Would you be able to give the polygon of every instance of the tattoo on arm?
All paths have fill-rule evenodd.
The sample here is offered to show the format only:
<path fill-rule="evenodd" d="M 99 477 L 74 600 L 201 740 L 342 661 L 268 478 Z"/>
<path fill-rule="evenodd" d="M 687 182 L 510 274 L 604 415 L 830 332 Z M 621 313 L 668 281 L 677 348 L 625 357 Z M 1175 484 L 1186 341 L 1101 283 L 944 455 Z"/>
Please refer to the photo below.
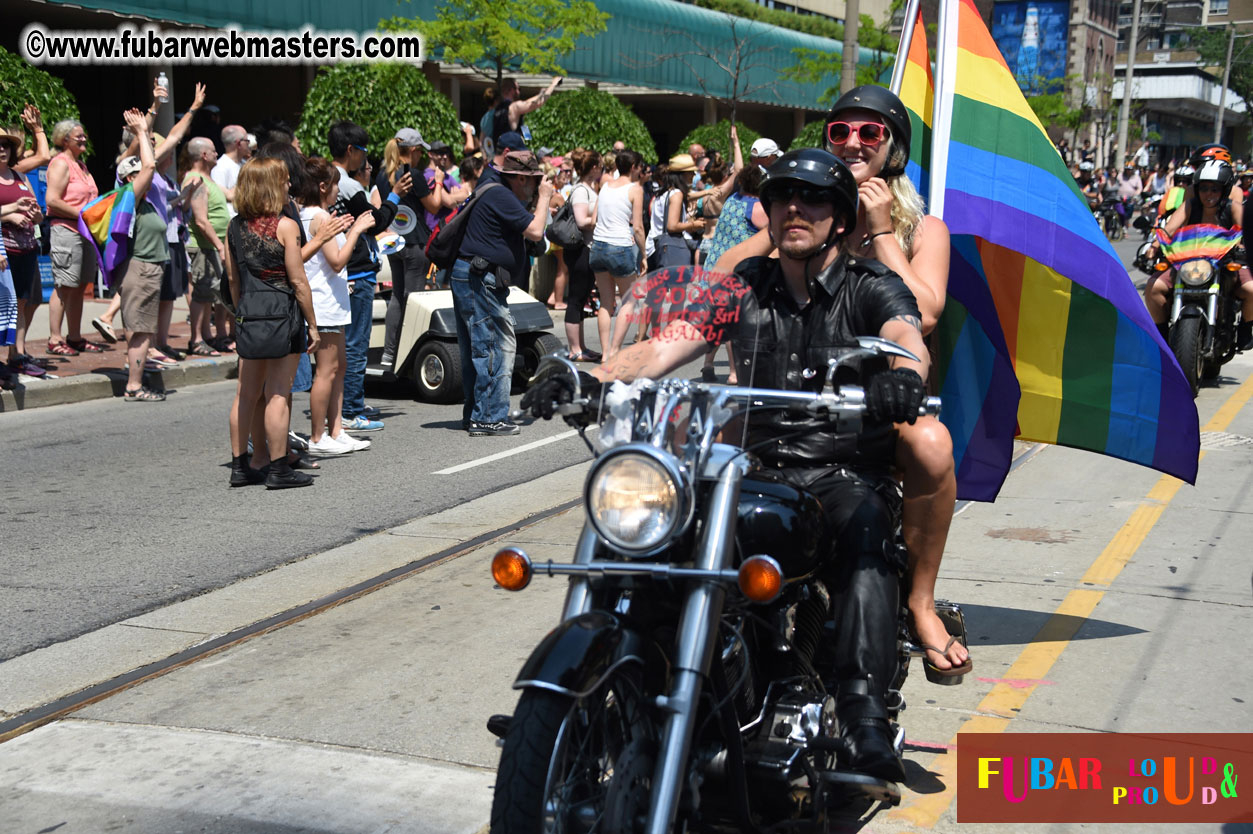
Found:
<path fill-rule="evenodd" d="M 889 321 L 902 321 L 916 328 L 921 332 L 922 330 L 922 323 L 919 317 L 907 314 L 903 314 L 892 317 Z"/>

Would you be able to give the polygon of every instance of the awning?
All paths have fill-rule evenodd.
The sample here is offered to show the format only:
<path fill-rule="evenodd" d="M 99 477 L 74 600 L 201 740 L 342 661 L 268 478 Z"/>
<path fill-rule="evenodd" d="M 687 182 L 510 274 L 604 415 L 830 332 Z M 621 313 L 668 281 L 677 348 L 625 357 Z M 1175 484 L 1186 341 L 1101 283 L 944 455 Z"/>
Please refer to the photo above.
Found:
<path fill-rule="evenodd" d="M 611 15 L 605 33 L 583 41 L 562 63 L 568 74 L 593 81 L 630 85 L 726 99 L 731 96 L 734 77 L 719 66 L 733 64 L 738 46 L 741 55 L 738 100 L 796 108 L 819 109 L 818 98 L 839 80 L 835 76 L 820 84 L 799 84 L 782 80 L 782 71 L 796 63 L 793 49 L 803 48 L 843 54 L 840 42 L 741 18 L 730 19 L 723 14 L 672 0 L 597 0 L 597 7 Z M 309 23 L 321 31 L 374 31 L 380 20 L 398 16 L 433 19 L 438 0 L 358 0 L 346 3 L 339 0 L 76 0 L 68 5 L 186 25 L 219 28 L 233 23 L 254 30 L 297 30 Z M 863 64 L 872 60 L 874 52 L 862 48 L 859 58 Z"/>

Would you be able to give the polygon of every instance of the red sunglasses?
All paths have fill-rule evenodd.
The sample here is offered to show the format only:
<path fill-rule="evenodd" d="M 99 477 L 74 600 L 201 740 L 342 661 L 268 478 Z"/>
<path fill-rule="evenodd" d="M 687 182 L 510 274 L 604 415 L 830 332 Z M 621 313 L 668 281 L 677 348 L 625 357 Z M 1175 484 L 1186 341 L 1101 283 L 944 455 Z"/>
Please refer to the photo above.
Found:
<path fill-rule="evenodd" d="M 881 123 L 866 122 L 855 126 L 861 144 L 869 146 L 877 146 L 886 137 L 890 135 L 887 127 Z M 846 143 L 854 130 L 854 125 L 843 121 L 828 122 L 827 129 L 827 138 L 832 145 L 842 145 Z"/>

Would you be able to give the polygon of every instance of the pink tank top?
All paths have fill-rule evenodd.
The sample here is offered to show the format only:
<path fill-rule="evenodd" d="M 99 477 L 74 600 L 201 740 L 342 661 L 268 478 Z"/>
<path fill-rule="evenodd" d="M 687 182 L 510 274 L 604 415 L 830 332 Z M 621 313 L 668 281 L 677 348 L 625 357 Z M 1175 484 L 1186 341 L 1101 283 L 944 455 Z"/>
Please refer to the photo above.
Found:
<path fill-rule="evenodd" d="M 85 206 L 99 195 L 94 179 L 69 152 L 65 151 L 57 156 L 63 157 L 67 165 L 69 177 L 62 200 L 80 212 Z M 78 221 L 56 216 L 50 216 L 50 223 L 54 225 L 61 225 L 76 229 Z"/>

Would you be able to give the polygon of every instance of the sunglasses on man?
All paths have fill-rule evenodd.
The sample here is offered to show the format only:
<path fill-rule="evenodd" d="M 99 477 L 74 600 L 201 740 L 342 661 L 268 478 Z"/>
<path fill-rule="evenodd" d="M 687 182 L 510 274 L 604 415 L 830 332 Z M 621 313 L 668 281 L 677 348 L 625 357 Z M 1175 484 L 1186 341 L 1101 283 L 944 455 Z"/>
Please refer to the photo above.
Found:
<path fill-rule="evenodd" d="M 796 200 L 808 206 L 814 207 L 832 203 L 833 198 L 831 190 L 817 187 L 785 184 L 780 184 L 769 188 L 769 202 L 787 204 Z"/>
<path fill-rule="evenodd" d="M 872 147 L 877 147 L 884 139 L 890 135 L 887 127 L 881 123 L 867 122 L 857 124 L 841 121 L 834 121 L 827 124 L 827 137 L 832 145 L 845 145 L 855 129 L 856 130 L 860 143 Z"/>

